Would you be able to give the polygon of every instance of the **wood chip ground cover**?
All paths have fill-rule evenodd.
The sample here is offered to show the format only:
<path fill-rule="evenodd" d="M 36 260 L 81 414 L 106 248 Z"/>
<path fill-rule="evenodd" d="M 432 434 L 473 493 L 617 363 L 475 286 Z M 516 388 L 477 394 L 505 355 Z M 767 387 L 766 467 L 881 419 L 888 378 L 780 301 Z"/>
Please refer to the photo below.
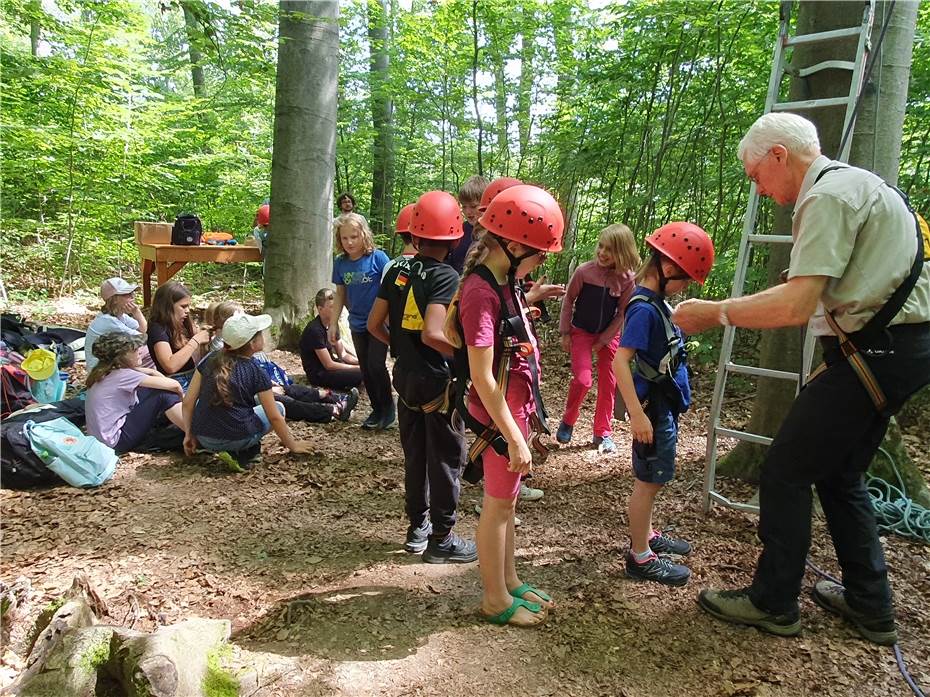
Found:
<path fill-rule="evenodd" d="M 694 542 L 691 581 L 684 589 L 637 584 L 624 578 L 625 502 L 631 487 L 628 429 L 615 423 L 621 454 L 604 458 L 588 448 L 593 392 L 576 427 L 574 445 L 555 453 L 531 481 L 547 493 L 541 501 L 519 506 L 518 554 L 522 577 L 553 593 L 560 606 L 544 629 L 529 631 L 491 627 L 475 619 L 480 590 L 477 566 L 428 566 L 403 553 L 403 464 L 397 431 L 366 433 L 357 426 L 367 413 L 365 399 L 350 424 L 293 425 L 297 435 L 314 441 L 317 452 L 307 457 L 289 455 L 272 436 L 263 444 L 263 462 L 251 473 L 233 476 L 206 455 L 188 461 L 176 455 L 125 455 L 114 479 L 98 490 L 2 491 L 2 581 L 24 576 L 32 581 L 34 615 L 83 571 L 109 604 L 110 621 L 144 631 L 194 615 L 233 620 L 233 661 L 243 676 L 242 694 L 265 697 L 276 695 L 498 695 L 749 696 L 850 695 L 879 697 L 908 694 L 890 651 L 866 644 L 804 596 L 801 601 L 805 630 L 800 639 L 785 640 L 722 624 L 699 611 L 694 600 L 700 588 L 747 585 L 759 550 L 753 516 L 717 508 L 705 517 L 701 511 L 705 426 L 713 375 L 701 374 L 696 381 L 699 405 L 683 419 L 679 476 L 660 497 L 657 523 Z M 890 537 L 884 542 L 899 614 L 902 647 L 917 682 L 930 686 L 930 557 L 926 546 Z M 545 388 L 551 413 L 560 414 L 569 375 L 555 346 L 547 355 Z M 480 489 L 464 487 L 457 531 L 473 536 Z M 837 574 L 824 523 L 815 521 L 812 554 L 816 563 Z M 18 667 L 15 654 L 5 651 L 2 678 L 7 683 Z M 277 351 L 272 358 L 299 375 L 299 359 Z M 926 437 L 913 436 L 913 452 L 926 457 Z M 816 580 L 808 573 L 805 589 Z"/>

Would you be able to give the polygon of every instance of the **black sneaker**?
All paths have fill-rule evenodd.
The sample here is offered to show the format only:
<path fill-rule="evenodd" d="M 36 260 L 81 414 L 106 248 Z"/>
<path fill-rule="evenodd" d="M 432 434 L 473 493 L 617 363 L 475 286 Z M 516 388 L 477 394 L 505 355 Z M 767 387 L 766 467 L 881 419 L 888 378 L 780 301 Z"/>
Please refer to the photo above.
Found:
<path fill-rule="evenodd" d="M 359 393 L 356 388 L 352 388 L 349 392 L 344 395 L 339 401 L 340 409 L 338 419 L 344 422 L 349 420 L 352 412 L 357 405 L 359 397 Z"/>
<path fill-rule="evenodd" d="M 380 420 L 375 428 L 382 430 L 390 428 L 396 422 L 396 406 L 392 400 L 388 410 L 388 411 Z"/>
<path fill-rule="evenodd" d="M 372 430 L 378 427 L 381 422 L 382 418 L 380 414 L 373 410 L 369 415 L 363 422 L 360 427 L 367 430 Z"/>
<path fill-rule="evenodd" d="M 689 554 L 692 550 L 691 545 L 686 541 L 671 537 L 663 533 L 649 539 L 649 547 L 655 553 L 661 555 L 671 555 L 684 556 Z"/>
<path fill-rule="evenodd" d="M 697 601 L 701 608 L 716 618 L 730 623 L 757 627 L 769 633 L 784 637 L 796 636 L 802 631 L 799 610 L 784 614 L 772 614 L 755 607 L 749 596 L 749 588 L 744 589 L 719 591 L 715 590 L 705 590 L 700 592 Z"/>
<path fill-rule="evenodd" d="M 406 552 L 413 554 L 422 553 L 426 548 L 429 541 L 429 537 L 432 532 L 432 526 L 428 519 L 419 527 L 415 529 L 412 525 L 408 527 L 404 548 Z"/>
<path fill-rule="evenodd" d="M 638 563 L 632 552 L 628 552 L 626 558 L 626 574 L 631 578 L 642 581 L 651 581 L 666 585 L 678 587 L 686 585 L 690 577 L 690 570 L 686 566 L 673 563 L 667 559 L 656 556 L 644 563 Z"/>
<path fill-rule="evenodd" d="M 828 580 L 822 580 L 816 583 L 812 593 L 814 601 L 825 610 L 841 616 L 854 627 L 861 636 L 874 643 L 885 646 L 891 646 L 897 643 L 898 636 L 896 630 L 893 610 L 879 616 L 870 617 L 853 609 L 847 604 L 844 586 Z"/>
<path fill-rule="evenodd" d="M 430 539 L 422 558 L 424 562 L 437 564 L 452 563 L 470 563 L 476 561 L 478 557 L 476 544 L 472 541 L 461 538 L 454 533 L 449 533 L 444 540 Z"/>

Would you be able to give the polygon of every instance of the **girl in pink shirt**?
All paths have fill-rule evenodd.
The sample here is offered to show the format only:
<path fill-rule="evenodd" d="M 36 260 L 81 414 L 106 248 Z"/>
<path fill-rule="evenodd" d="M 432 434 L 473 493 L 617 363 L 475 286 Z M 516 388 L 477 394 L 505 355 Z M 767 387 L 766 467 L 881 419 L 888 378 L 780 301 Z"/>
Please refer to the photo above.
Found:
<path fill-rule="evenodd" d="M 562 306 L 559 325 L 562 349 L 571 355 L 572 380 L 569 387 L 565 409 L 557 433 L 557 440 L 564 444 L 569 442 L 583 402 L 593 382 L 592 353 L 597 356 L 597 397 L 593 427 L 593 444 L 602 453 L 616 453 L 616 446 L 612 438 L 611 418 L 613 414 L 616 384 L 612 364 L 619 342 L 625 307 L 633 292 L 635 271 L 641 263 L 633 234 L 625 224 L 613 224 L 601 231 L 595 258 L 579 266 L 570 280 Z"/>
<path fill-rule="evenodd" d="M 485 491 L 477 534 L 477 542 L 483 590 L 481 612 L 490 623 L 535 626 L 543 623 L 554 604 L 548 594 L 524 582 L 518 577 L 514 559 L 514 512 L 520 489 L 521 476 L 530 472 L 533 463 L 527 441 L 530 418 L 538 410 L 533 395 L 533 371 L 538 369 L 538 354 L 525 303 L 517 289 L 520 279 L 544 262 L 547 253 L 560 251 L 564 223 L 562 213 L 552 196 L 538 187 L 522 185 L 506 189 L 495 197 L 478 222 L 484 231 L 466 258 L 457 311 L 463 336 L 459 336 L 453 317 L 446 324 L 448 342 L 456 347 L 466 346 L 472 388 L 468 396 L 468 412 L 506 442 L 506 454 L 500 454 L 491 444 L 481 452 Z M 524 327 L 515 334 L 501 336 L 501 319 L 518 316 Z M 532 289 L 529 303 L 543 299 L 547 288 L 555 295 L 562 294 L 559 286 L 540 286 Z"/>

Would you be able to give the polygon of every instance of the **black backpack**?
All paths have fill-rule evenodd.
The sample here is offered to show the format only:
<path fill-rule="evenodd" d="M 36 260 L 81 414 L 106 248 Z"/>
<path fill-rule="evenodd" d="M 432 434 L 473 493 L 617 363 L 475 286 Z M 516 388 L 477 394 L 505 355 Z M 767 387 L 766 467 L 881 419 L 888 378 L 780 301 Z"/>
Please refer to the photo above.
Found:
<path fill-rule="evenodd" d="M 171 244 L 176 245 L 193 246 L 200 245 L 203 231 L 202 223 L 198 216 L 191 214 L 181 214 L 176 219 L 172 228 Z"/>

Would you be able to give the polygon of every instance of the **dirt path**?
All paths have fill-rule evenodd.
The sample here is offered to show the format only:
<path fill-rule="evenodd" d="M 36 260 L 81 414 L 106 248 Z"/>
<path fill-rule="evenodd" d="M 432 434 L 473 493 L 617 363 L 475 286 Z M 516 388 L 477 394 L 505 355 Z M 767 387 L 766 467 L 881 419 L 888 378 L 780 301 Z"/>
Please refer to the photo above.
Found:
<path fill-rule="evenodd" d="M 546 627 L 535 632 L 496 628 L 476 621 L 474 613 L 480 595 L 477 566 L 431 566 L 403 553 L 403 464 L 396 430 L 372 435 L 357 428 L 367 411 L 361 407 L 351 424 L 296 425 L 297 433 L 314 441 L 319 451 L 310 457 L 290 457 L 272 436 L 265 440 L 262 465 L 248 475 L 227 475 L 211 457 L 187 460 L 175 455 L 124 457 L 115 479 L 98 490 L 3 491 L 3 581 L 26 575 L 41 594 L 37 608 L 68 586 L 74 573 L 84 571 L 109 603 L 112 621 L 146 629 L 195 615 L 233 620 L 235 662 L 256 667 L 241 692 L 257 697 L 311 695 L 434 695 L 448 697 L 484 695 L 765 696 L 833 695 L 882 696 L 907 694 L 890 651 L 867 645 L 803 597 L 805 632 L 798 640 L 784 640 L 720 624 L 699 611 L 693 599 L 701 587 L 747 585 L 758 550 L 753 516 L 716 508 L 707 518 L 700 511 L 706 412 L 700 407 L 684 418 L 680 475 L 660 499 L 658 523 L 695 542 L 691 583 L 681 590 L 638 584 L 624 578 L 620 552 L 626 546 L 624 505 L 631 486 L 626 428 L 619 427 L 620 456 L 604 458 L 581 446 L 557 452 L 532 481 L 547 492 L 542 501 L 521 506 L 518 555 L 523 575 L 554 594 L 560 606 Z M 903 648 L 917 681 L 930 686 L 930 558 L 924 545 L 889 537 L 886 549 L 898 606 Z M 458 530 L 473 536 L 480 489 L 467 487 L 463 492 Z M 815 524 L 813 559 L 835 573 L 835 565 L 822 522 Z M 564 366 L 548 366 L 548 391 L 567 383 Z M 589 441 L 590 412 L 584 411 L 575 435 L 578 443 Z M 275 359 L 294 369 L 294 357 L 275 353 Z M 559 413 L 562 397 L 550 395 L 550 410 Z"/>

